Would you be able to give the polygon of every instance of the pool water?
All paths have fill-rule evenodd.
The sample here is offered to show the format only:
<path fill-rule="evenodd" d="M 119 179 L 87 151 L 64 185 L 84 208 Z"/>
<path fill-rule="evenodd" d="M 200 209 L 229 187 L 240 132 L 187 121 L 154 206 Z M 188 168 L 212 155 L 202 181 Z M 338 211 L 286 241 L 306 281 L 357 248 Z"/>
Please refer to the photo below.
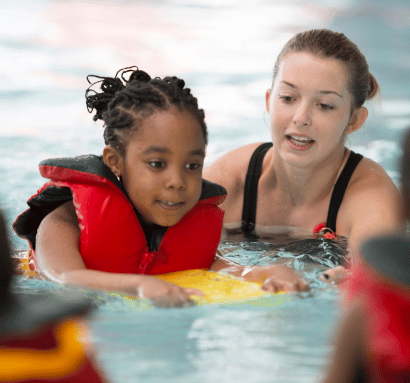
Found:
<path fill-rule="evenodd" d="M 348 137 L 347 146 L 381 164 L 395 182 L 399 184 L 397 161 L 403 130 L 410 125 L 410 59 L 410 6 L 407 0 L 300 0 L 289 2 L 277 0 L 168 0 L 154 2 L 138 0 L 119 1 L 3 0 L 0 6 L 3 21 L 0 25 L 0 185 L 0 204 L 10 223 L 27 207 L 25 201 L 45 182 L 38 174 L 38 163 L 45 158 L 101 153 L 103 148 L 101 124 L 93 122 L 85 107 L 84 92 L 88 85 L 84 78 L 89 74 L 112 75 L 120 68 L 136 64 L 153 76 L 176 75 L 184 79 L 205 110 L 209 134 L 206 163 L 210 163 L 229 150 L 247 143 L 270 140 L 264 97 L 266 89 L 270 87 L 273 64 L 283 44 L 294 34 L 305 29 L 325 27 L 343 32 L 357 44 L 367 58 L 370 68 L 382 90 L 381 96 L 367 105 L 370 114 L 364 128 Z M 96 311 L 90 323 L 97 357 L 113 382 L 314 382 L 319 380 L 331 349 L 330 341 L 340 313 L 338 290 L 319 281 L 318 275 L 327 267 L 338 264 L 346 255 L 346 243 L 306 237 L 273 237 L 250 241 L 238 236 L 229 236 L 220 248 L 224 255 L 243 265 L 285 263 L 295 268 L 312 286 L 311 293 L 289 294 L 281 300 L 274 296 L 236 305 L 213 305 L 169 310 L 154 308 L 144 301 L 131 306 L 126 299 L 98 292 L 84 291 L 95 303 Z M 17 277 L 14 288 L 18 294 L 39 294 L 49 289 L 65 291 L 66 287 L 43 281 L 27 280 Z M 26 242 L 9 233 L 15 249 L 27 248 Z"/>
<path fill-rule="evenodd" d="M 221 244 L 221 251 L 229 258 L 241 264 L 271 264 L 279 259 L 285 260 L 302 274 L 312 287 L 310 292 L 294 294 L 277 294 L 239 303 L 204 305 L 180 309 L 159 309 L 144 300 L 130 304 L 130 300 L 98 291 L 80 290 L 94 302 L 96 312 L 90 322 L 97 359 L 114 382 L 198 382 L 247 382 L 316 382 L 325 366 L 331 348 L 329 339 L 336 319 L 339 315 L 337 306 L 339 294 L 335 288 L 320 281 L 318 275 L 330 264 L 335 266 L 345 253 L 343 244 L 323 239 L 287 239 L 287 243 L 278 244 L 275 238 L 250 242 L 236 235 L 233 240 Z M 63 293 L 70 288 L 50 282 L 17 277 L 13 290 L 19 294 L 40 294 L 52 289 Z M 304 246 L 307 254 L 316 248 L 316 259 L 303 258 L 303 254 L 290 256 L 295 245 L 302 254 Z M 326 256 L 320 256 L 333 248 L 330 258 L 339 260 L 334 263 Z"/>

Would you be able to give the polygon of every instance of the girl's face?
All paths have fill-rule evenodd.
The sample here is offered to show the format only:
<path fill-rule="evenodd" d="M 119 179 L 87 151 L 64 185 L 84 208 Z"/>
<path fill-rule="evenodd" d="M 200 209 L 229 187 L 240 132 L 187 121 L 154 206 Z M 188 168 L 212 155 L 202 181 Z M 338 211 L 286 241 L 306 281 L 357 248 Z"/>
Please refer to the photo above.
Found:
<path fill-rule="evenodd" d="M 338 150 L 343 154 L 344 142 L 344 136 L 358 129 L 363 123 L 367 116 L 367 110 L 363 107 L 352 111 L 352 97 L 347 87 L 348 74 L 346 66 L 337 60 L 322 58 L 306 53 L 289 53 L 282 61 L 272 89 L 266 92 L 266 105 L 270 118 L 271 133 L 274 146 L 281 157 L 286 163 L 299 167 L 303 167 L 319 163 L 328 160 Z"/>
<path fill-rule="evenodd" d="M 110 157 L 109 153 L 117 153 L 113 148 L 106 147 L 104 151 L 104 160 L 114 173 L 121 176 L 124 187 L 131 201 L 146 222 L 166 226 L 173 226 L 189 211 L 193 208 L 198 201 L 202 190 L 202 171 L 205 154 L 205 140 L 200 126 L 196 119 L 188 112 L 175 110 L 159 111 L 144 119 L 140 129 L 131 138 L 126 148 L 125 160 L 120 156 Z"/>

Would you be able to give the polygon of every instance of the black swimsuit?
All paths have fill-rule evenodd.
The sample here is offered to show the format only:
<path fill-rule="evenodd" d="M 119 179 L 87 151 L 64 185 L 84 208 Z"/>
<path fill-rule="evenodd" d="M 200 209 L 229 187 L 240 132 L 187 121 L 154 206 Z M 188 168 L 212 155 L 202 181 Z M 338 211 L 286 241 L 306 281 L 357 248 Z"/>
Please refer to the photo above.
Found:
<path fill-rule="evenodd" d="M 254 234 L 256 215 L 256 209 L 258 188 L 258 184 L 261 173 L 262 165 L 265 154 L 274 145 L 270 142 L 261 144 L 254 152 L 250 160 L 245 182 L 242 218 L 242 230 L 245 235 Z M 343 199 L 344 194 L 354 170 L 363 157 L 362 155 L 350 151 L 349 157 L 338 179 L 335 184 L 331 198 L 327 218 L 326 227 L 336 233 L 336 220 L 339 209 Z"/>

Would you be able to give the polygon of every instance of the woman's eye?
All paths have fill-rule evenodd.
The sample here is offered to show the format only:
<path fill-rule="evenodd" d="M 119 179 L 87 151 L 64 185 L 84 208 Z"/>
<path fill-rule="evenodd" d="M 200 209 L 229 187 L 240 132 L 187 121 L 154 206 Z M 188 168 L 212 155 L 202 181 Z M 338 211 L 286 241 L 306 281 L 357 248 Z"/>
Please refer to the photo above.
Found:
<path fill-rule="evenodd" d="M 154 168 L 163 168 L 165 165 L 165 163 L 160 161 L 153 161 L 149 162 L 149 165 Z"/>
<path fill-rule="evenodd" d="M 190 163 L 192 164 L 188 164 L 186 165 L 187 169 L 192 170 L 196 170 L 200 168 L 201 166 L 201 164 L 197 163 Z"/>
<path fill-rule="evenodd" d="M 292 96 L 282 95 L 280 95 L 279 98 L 284 101 L 287 102 L 291 102 L 293 100 Z"/>
<path fill-rule="evenodd" d="M 333 110 L 334 108 L 334 106 L 328 104 L 320 103 L 319 105 L 321 109 L 326 110 Z"/>

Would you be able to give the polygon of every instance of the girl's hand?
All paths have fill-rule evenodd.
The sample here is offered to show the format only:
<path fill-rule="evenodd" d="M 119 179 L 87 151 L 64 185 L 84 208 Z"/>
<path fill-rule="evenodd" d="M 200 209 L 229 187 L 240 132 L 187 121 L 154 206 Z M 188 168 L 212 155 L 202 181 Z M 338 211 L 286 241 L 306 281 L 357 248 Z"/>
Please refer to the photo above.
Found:
<path fill-rule="evenodd" d="M 245 270 L 242 276 L 247 280 L 254 281 L 263 282 L 262 289 L 268 292 L 274 293 L 281 291 L 289 292 L 300 291 L 309 291 L 310 289 L 309 285 L 294 271 L 289 267 L 282 265 L 273 265 L 271 266 L 257 266 L 250 268 L 248 272 Z"/>
<path fill-rule="evenodd" d="M 198 295 L 203 296 L 205 295 L 201 290 L 189 288 L 184 288 L 174 284 L 164 281 L 152 276 L 141 276 L 143 278 L 137 290 L 139 297 L 149 299 L 153 302 L 155 306 L 167 308 L 174 307 L 179 307 L 192 306 L 196 303 L 190 299 L 190 295 Z"/>
<path fill-rule="evenodd" d="M 320 276 L 320 279 L 324 282 L 329 283 L 338 284 L 342 282 L 348 277 L 349 277 L 350 273 L 347 269 L 342 266 L 336 266 L 336 267 L 329 269 Z"/>

